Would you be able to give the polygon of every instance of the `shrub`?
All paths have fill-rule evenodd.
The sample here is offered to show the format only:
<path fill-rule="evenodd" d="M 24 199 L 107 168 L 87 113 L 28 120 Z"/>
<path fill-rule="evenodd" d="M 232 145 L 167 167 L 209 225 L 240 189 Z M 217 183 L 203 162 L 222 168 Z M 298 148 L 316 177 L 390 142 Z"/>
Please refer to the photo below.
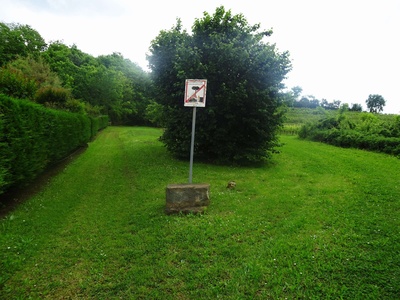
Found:
<path fill-rule="evenodd" d="M 49 109 L 27 100 L 17 100 L 1 94 L 0 95 L 0 193 L 4 192 L 6 188 L 28 182 L 34 178 L 50 164 L 58 161 L 66 156 L 79 147 L 85 144 L 96 134 L 98 130 L 108 125 L 108 117 L 91 118 L 86 115 L 57 110 Z"/>
<path fill-rule="evenodd" d="M 259 31 L 259 25 L 250 25 L 243 15 L 234 15 L 221 6 L 211 15 L 205 12 L 203 18 L 195 20 L 191 35 L 182 29 L 180 21 L 169 31 L 163 31 L 153 40 L 148 58 L 154 83 L 157 88 L 156 101 L 164 106 L 163 117 L 165 128 L 161 140 L 175 157 L 187 159 L 190 153 L 191 139 L 192 109 L 183 106 L 185 79 L 192 78 L 203 78 L 208 80 L 207 91 L 207 107 L 197 110 L 195 147 L 196 158 L 218 163 L 233 164 L 259 163 L 269 158 L 279 144 L 277 134 L 283 122 L 283 112 L 280 111 L 282 82 L 291 68 L 288 52 L 279 53 L 276 47 L 263 41 L 272 31 Z"/>
<path fill-rule="evenodd" d="M 35 94 L 37 90 L 37 85 L 35 81 L 24 76 L 22 72 L 18 70 L 14 70 L 5 68 L 0 68 L 0 92 L 11 97 L 29 99 L 33 99 Z"/>
<path fill-rule="evenodd" d="M 322 129 L 318 128 L 318 124 L 307 124 L 302 126 L 299 132 L 299 138 L 305 138 L 316 141 L 331 144 L 336 146 L 350 148 L 348 147 L 356 148 L 395 155 L 400 155 L 400 137 L 387 137 L 382 135 L 372 134 L 366 134 L 359 131 L 348 129 L 339 129 L 335 128 L 327 129 Z"/>
<path fill-rule="evenodd" d="M 66 103 L 72 98 L 71 95 L 70 91 L 66 89 L 61 87 L 57 87 L 47 86 L 48 87 L 43 87 L 38 90 L 35 96 L 35 102 L 39 103 L 40 104 L 44 104 L 51 107 L 58 107 L 60 108 L 65 107 Z"/>
<path fill-rule="evenodd" d="M 145 115 L 146 113 L 146 119 L 155 126 L 160 127 L 164 127 L 164 126 L 166 122 L 163 118 L 163 106 L 153 101 L 146 107 Z"/>

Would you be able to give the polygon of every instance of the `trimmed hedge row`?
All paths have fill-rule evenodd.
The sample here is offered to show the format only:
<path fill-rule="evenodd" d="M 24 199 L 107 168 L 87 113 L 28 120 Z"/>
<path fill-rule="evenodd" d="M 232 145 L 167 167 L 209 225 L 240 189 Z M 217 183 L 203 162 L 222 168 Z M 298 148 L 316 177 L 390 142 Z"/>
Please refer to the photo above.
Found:
<path fill-rule="evenodd" d="M 346 148 L 355 148 L 378 152 L 386 153 L 400 157 L 400 137 L 387 137 L 375 134 L 367 134 L 354 130 L 346 130 L 334 128 L 332 129 L 325 129 L 307 128 L 307 126 L 303 126 L 300 130 L 299 135 L 300 137 L 333 145 Z"/>
<path fill-rule="evenodd" d="M 3 94 L 0 94 L 0 194 L 4 192 L 8 187 L 26 183 L 33 179 L 49 165 L 56 162 L 65 157 L 78 148 L 86 144 L 101 129 L 108 125 L 108 117 L 92 118 L 85 115 L 56 110 L 49 109 L 30 101 L 11 98 Z"/>

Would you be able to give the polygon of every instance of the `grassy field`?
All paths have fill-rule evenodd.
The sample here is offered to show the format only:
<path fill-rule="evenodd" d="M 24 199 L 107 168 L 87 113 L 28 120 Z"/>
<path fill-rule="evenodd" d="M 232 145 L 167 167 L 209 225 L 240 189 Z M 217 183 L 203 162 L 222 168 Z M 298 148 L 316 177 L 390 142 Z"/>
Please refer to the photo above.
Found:
<path fill-rule="evenodd" d="M 400 295 L 400 160 L 390 156 L 357 150 L 336 148 L 332 146 L 300 140 L 294 136 L 281 136 L 284 145 L 268 165 L 257 168 L 215 166 L 194 162 L 193 182 L 211 184 L 211 204 L 204 215 L 164 215 L 165 189 L 169 183 L 187 183 L 189 164 L 171 158 L 158 140 L 160 130 L 147 128 L 109 127 L 77 158 L 35 195 L 0 220 L 0 299 L 299 299 L 397 299 Z M 234 179 L 237 185 L 235 190 L 226 190 L 226 183 Z"/>

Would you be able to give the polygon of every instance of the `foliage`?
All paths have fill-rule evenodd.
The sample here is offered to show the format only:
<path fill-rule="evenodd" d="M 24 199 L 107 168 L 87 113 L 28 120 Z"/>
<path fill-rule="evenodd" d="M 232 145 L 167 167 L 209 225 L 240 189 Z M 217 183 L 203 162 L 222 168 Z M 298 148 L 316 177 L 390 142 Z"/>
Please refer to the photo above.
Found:
<path fill-rule="evenodd" d="M 70 92 L 66 89 L 61 87 L 57 87 L 47 86 L 49 87 L 44 87 L 38 90 L 35 96 L 35 102 L 46 105 L 46 106 L 56 108 L 62 108 L 66 107 L 67 102 L 72 99 Z"/>
<path fill-rule="evenodd" d="M 153 90 L 149 75 L 137 65 L 126 59 L 119 53 L 96 58 L 82 51 L 75 45 L 69 47 L 59 41 L 55 41 L 47 45 L 38 32 L 27 25 L 0 23 L 0 67 L 4 67 L 0 74 L 0 92 L 13 97 L 35 100 L 50 107 L 76 112 L 92 114 L 108 114 L 114 124 L 150 124 L 146 117 L 146 106 L 151 102 Z M 53 99 L 56 94 L 61 97 L 57 100 Z M 68 95 L 68 100 L 63 96 Z M 51 102 L 45 97 L 50 97 Z"/>
<path fill-rule="evenodd" d="M 385 106 L 386 102 L 384 98 L 380 95 L 376 94 L 370 94 L 366 102 L 368 108 L 371 113 L 377 113 L 383 111 L 383 107 Z"/>
<path fill-rule="evenodd" d="M 285 105 L 290 108 L 303 108 L 310 109 L 321 108 L 327 110 L 338 110 L 343 106 L 347 106 L 350 111 L 362 111 L 362 105 L 355 103 L 350 106 L 348 103 L 343 103 L 339 100 L 333 100 L 332 102 L 328 102 L 328 100 L 324 99 L 319 100 L 315 96 L 311 95 L 301 95 L 303 89 L 299 86 L 296 86 L 291 88 L 291 89 L 281 93 L 282 100 Z"/>
<path fill-rule="evenodd" d="M 166 123 L 166 120 L 164 120 L 163 107 L 162 105 L 154 101 L 152 101 L 146 108 L 146 119 L 150 121 L 151 123 L 157 127 L 164 127 Z"/>
<path fill-rule="evenodd" d="M 91 115 L 86 109 L 86 107 L 84 103 L 76 99 L 71 98 L 67 98 L 67 100 L 61 107 L 63 109 L 70 112 L 83 114 L 87 114 L 90 116 L 96 116 L 99 114 L 95 115 Z M 61 108 L 57 104 L 56 108 Z M 69 95 L 69 91 L 67 91 L 68 93 Z"/>
<path fill-rule="evenodd" d="M 296 124 L 303 124 L 309 122 L 313 122 L 317 121 L 322 118 L 327 117 L 333 117 L 337 116 L 340 110 L 326 110 L 321 107 L 315 109 L 301 108 L 287 108 L 285 112 L 285 123 Z M 364 118 L 368 118 L 372 115 L 374 116 L 370 118 L 376 117 L 381 123 L 394 123 L 398 115 L 392 114 L 373 114 L 366 112 L 351 111 L 350 109 L 345 112 L 346 118 L 350 119 L 354 123 L 358 124 L 362 123 Z"/>
<path fill-rule="evenodd" d="M 121 123 L 132 125 L 148 125 L 150 121 L 146 119 L 146 108 L 151 102 L 152 84 L 149 75 L 142 70 L 138 65 L 125 58 L 119 53 L 113 53 L 112 55 L 102 56 L 98 56 L 98 61 L 108 69 L 113 70 L 122 74 L 123 88 L 122 98 L 118 106 L 120 109 L 120 113 Z"/>
<path fill-rule="evenodd" d="M 37 84 L 35 80 L 27 77 L 19 70 L 3 67 L 0 70 L 0 93 L 13 97 L 17 98 L 26 99 L 33 99 L 35 95 L 38 88 Z"/>
<path fill-rule="evenodd" d="M 58 75 L 50 70 L 50 66 L 40 57 L 35 59 L 31 54 L 26 57 L 21 57 L 7 64 L 7 68 L 13 70 L 17 70 L 21 72 L 24 76 L 32 80 L 34 80 L 39 88 L 52 86 L 53 87 L 61 87 L 61 81 Z"/>
<path fill-rule="evenodd" d="M 14 60 L 18 57 L 25 57 L 30 55 L 35 57 L 39 57 L 40 53 L 45 50 L 47 45 L 44 40 L 37 31 L 32 28 L 28 25 L 14 24 L 8 24 L 0 22 L 0 67 L 1 67 Z"/>
<path fill-rule="evenodd" d="M 315 108 L 316 108 L 320 106 L 320 101 L 313 96 L 311 95 L 307 96 L 303 96 L 299 101 L 295 101 L 293 104 L 294 107 Z"/>
<path fill-rule="evenodd" d="M 0 93 L 0 138 L 0 193 L 9 187 L 24 184 L 34 178 L 50 164 L 55 162 L 63 158 L 77 148 L 87 143 L 99 129 L 104 127 L 104 121 L 98 121 L 97 126 L 103 127 L 93 128 L 92 119 L 82 114 L 75 114 L 62 111 L 47 109 L 40 105 L 25 100 L 17 100 Z"/>
<path fill-rule="evenodd" d="M 388 153 L 400 157 L 400 143 L 399 116 L 383 119 L 372 113 L 358 113 L 358 119 L 353 117 L 344 110 L 342 110 L 335 116 L 325 117 L 313 122 L 304 123 L 298 133 L 300 137 L 331 144 L 342 147 L 350 147 L 363 149 L 373 151 Z"/>
<path fill-rule="evenodd" d="M 284 120 L 285 124 L 301 124 L 301 125 L 308 122 L 316 121 L 326 116 L 334 116 L 335 112 L 333 111 L 324 110 L 323 108 L 319 107 L 315 109 L 301 108 L 288 108 L 285 113 L 285 118 Z"/>
<path fill-rule="evenodd" d="M 259 25 L 250 26 L 243 15 L 233 15 L 230 10 L 226 11 L 223 7 L 218 7 L 213 15 L 204 12 L 204 17 L 194 22 L 191 35 L 181 28 L 180 20 L 168 31 L 163 31 L 153 40 L 148 59 L 157 91 L 157 101 L 164 106 L 164 116 L 166 128 L 162 138 L 168 150 L 178 157 L 187 158 L 189 154 L 192 113 L 187 107 L 183 107 L 184 88 L 185 78 L 204 78 L 208 80 L 207 93 L 207 108 L 198 110 L 195 149 L 197 157 L 225 163 L 259 162 L 267 158 L 277 144 L 277 130 L 281 124 L 282 113 L 277 110 L 280 105 L 279 91 L 283 88 L 282 81 L 290 68 L 288 52 L 278 53 L 275 46 L 263 42 L 264 37 L 271 35 L 271 31 L 259 31 Z"/>
<path fill-rule="evenodd" d="M 101 130 L 105 128 L 110 124 L 108 115 L 100 115 L 96 117 L 90 116 L 89 117 L 89 118 L 91 122 L 91 140 L 93 140 L 99 132 Z"/>
<path fill-rule="evenodd" d="M 340 108 L 341 102 L 340 100 L 333 100 L 332 102 L 328 102 L 326 99 L 322 99 L 321 102 L 321 107 L 328 110 L 336 110 Z"/>
<path fill-rule="evenodd" d="M 285 145 L 279 155 L 274 155 L 273 163 L 258 168 L 217 166 L 200 163 L 195 164 L 194 175 L 198 182 L 210 182 L 210 206 L 204 215 L 165 216 L 165 188 L 168 184 L 182 182 L 187 171 L 187 163 L 172 159 L 158 140 L 161 130 L 142 127 L 118 127 L 105 129 L 87 150 L 44 185 L 42 189 L 0 219 L 0 299 L 259 299 L 397 299 L 400 292 L 400 238 L 399 231 L 400 189 L 398 173 L 400 161 L 390 156 L 352 149 L 344 149 L 283 136 L 282 141 Z M 229 191 L 225 184 L 234 178 L 237 188 Z"/>
<path fill-rule="evenodd" d="M 352 106 L 348 109 L 351 111 L 355 111 L 360 112 L 362 111 L 362 107 L 361 104 L 354 103 L 356 104 L 352 104 Z"/>
<path fill-rule="evenodd" d="M 79 67 L 84 64 L 88 64 L 96 62 L 90 55 L 86 55 L 75 46 L 69 47 L 61 42 L 56 40 L 55 42 L 50 43 L 46 51 L 41 54 L 43 58 L 49 65 L 52 71 L 56 73 L 60 78 L 64 87 L 73 89 L 73 96 L 79 99 L 81 97 L 74 87 L 76 82 L 78 85 L 83 76 L 79 76 Z"/>
<path fill-rule="evenodd" d="M 33 58 L 30 54 L 26 57 L 21 57 L 7 64 L 0 72 L 0 91 L 4 94 L 12 97 L 31 100 L 48 107 L 67 110 L 73 112 L 85 113 L 85 105 L 80 101 L 73 98 L 70 90 L 61 86 L 61 81 L 56 73 L 52 72 L 48 64 L 41 58 Z"/>
<path fill-rule="evenodd" d="M 47 51 L 42 54 L 43 57 L 53 71 L 57 73 L 63 82 L 63 86 L 71 89 L 73 98 L 81 100 L 93 106 L 97 106 L 102 107 L 104 113 L 108 113 L 111 107 L 111 103 L 120 97 L 121 93 L 121 84 L 117 78 L 103 66 L 92 56 L 81 51 L 75 45 L 69 47 L 59 42 L 55 42 L 50 44 Z"/>
<path fill-rule="evenodd" d="M 300 108 L 292 108 L 290 107 L 286 109 L 284 119 L 284 126 L 278 131 L 282 134 L 297 134 L 301 127 L 307 123 L 315 123 L 324 118 L 337 118 L 339 112 L 342 112 L 347 120 L 354 124 L 357 130 L 364 130 L 369 128 L 376 133 L 384 135 L 391 134 L 394 136 L 398 136 L 396 129 L 396 120 L 400 117 L 392 114 L 373 114 L 365 112 L 352 111 L 350 107 L 347 111 L 344 105 L 338 110 L 326 110 L 321 107 L 317 107 L 316 109 Z"/>
<path fill-rule="evenodd" d="M 297 108 L 298 106 L 299 98 L 301 95 L 303 89 L 299 86 L 294 86 L 296 87 L 292 87 L 291 89 L 281 93 L 282 102 L 288 107 L 295 107 L 295 104 Z"/>
<path fill-rule="evenodd" d="M 382 122 L 379 119 L 376 115 L 369 113 L 365 113 L 361 114 L 361 121 L 362 121 L 359 126 L 359 130 L 365 133 L 367 133 L 378 134 L 381 129 Z"/>
<path fill-rule="evenodd" d="M 64 87 L 70 88 L 75 99 L 79 99 L 93 107 L 100 108 L 101 113 L 108 114 L 113 124 L 135 124 L 139 125 L 148 124 L 148 120 L 145 119 L 145 110 L 151 98 L 151 82 L 149 76 L 138 66 L 118 53 L 114 53 L 111 55 L 100 56 L 96 58 L 79 50 L 76 46 L 69 47 L 60 42 L 55 42 L 50 44 L 47 51 L 43 53 L 43 57 L 50 65 L 53 71 L 57 72 L 64 83 Z"/>
<path fill-rule="evenodd" d="M 5 94 L 9 96 L 23 99 L 27 99 L 56 108 L 65 108 L 65 103 L 72 98 L 70 91 L 61 86 L 61 82 L 57 74 L 51 71 L 49 65 L 40 58 L 36 59 L 29 55 L 27 57 L 19 58 L 7 64 L 2 70 L 3 76 L 2 74 L 3 80 L 1 80 L 1 91 Z"/>

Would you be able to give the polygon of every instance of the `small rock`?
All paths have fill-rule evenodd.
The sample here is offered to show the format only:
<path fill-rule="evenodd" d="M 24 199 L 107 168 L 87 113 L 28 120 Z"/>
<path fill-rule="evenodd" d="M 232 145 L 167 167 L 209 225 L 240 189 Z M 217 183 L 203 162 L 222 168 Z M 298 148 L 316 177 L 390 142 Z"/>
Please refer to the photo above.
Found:
<path fill-rule="evenodd" d="M 236 182 L 234 181 L 230 181 L 229 183 L 228 181 L 227 188 L 232 189 L 234 189 L 236 186 Z"/>

